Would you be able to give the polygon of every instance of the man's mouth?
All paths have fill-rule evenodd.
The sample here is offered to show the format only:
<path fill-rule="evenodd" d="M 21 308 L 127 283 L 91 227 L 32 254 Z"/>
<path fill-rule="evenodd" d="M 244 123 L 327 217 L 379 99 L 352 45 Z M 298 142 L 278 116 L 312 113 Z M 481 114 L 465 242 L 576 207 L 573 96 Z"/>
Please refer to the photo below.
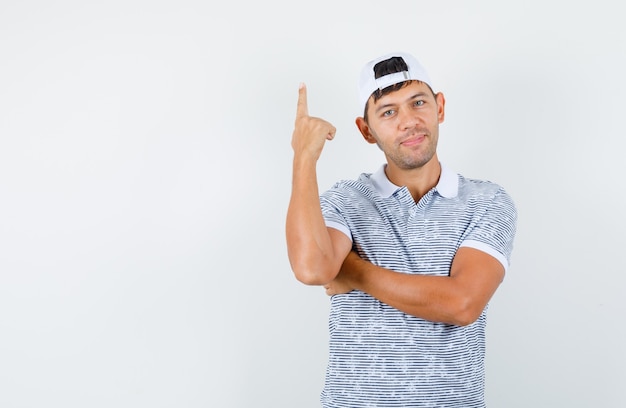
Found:
<path fill-rule="evenodd" d="M 421 133 L 406 137 L 401 143 L 401 145 L 408 147 L 410 147 L 415 146 L 420 144 L 425 140 L 426 136 L 425 134 Z"/>

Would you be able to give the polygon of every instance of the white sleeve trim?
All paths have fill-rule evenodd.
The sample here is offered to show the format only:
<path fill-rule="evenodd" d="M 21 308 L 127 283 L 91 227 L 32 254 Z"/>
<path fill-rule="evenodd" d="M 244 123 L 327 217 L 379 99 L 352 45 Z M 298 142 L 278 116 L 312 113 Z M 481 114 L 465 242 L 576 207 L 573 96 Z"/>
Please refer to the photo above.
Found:
<path fill-rule="evenodd" d="M 479 250 L 488 254 L 492 256 L 498 260 L 504 267 L 505 271 L 509 270 L 508 269 L 509 265 L 507 258 L 502 254 L 491 246 L 482 242 L 473 240 L 467 240 L 461 243 L 461 247 L 470 247 Z"/>
<path fill-rule="evenodd" d="M 326 221 L 326 226 L 332 228 L 336 229 L 343 233 L 345 235 L 352 241 L 353 241 L 352 237 L 351 232 L 346 226 L 340 223 L 335 222 L 331 221 Z"/>

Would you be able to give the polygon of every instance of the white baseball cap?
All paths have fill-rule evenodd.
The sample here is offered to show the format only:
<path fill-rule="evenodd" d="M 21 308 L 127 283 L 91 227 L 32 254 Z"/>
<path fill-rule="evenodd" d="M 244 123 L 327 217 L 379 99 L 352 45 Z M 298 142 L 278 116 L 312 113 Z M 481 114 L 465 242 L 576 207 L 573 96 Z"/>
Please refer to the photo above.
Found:
<path fill-rule="evenodd" d="M 364 110 L 367 102 L 374 91 L 383 89 L 394 84 L 409 80 L 417 80 L 425 83 L 433 88 L 429 77 L 426 71 L 416 58 L 405 52 L 394 52 L 379 57 L 367 63 L 362 69 L 359 82 L 359 100 L 362 110 Z M 375 65 L 393 57 L 401 57 L 408 67 L 408 71 L 404 71 L 386 75 L 376 79 L 374 69 Z"/>

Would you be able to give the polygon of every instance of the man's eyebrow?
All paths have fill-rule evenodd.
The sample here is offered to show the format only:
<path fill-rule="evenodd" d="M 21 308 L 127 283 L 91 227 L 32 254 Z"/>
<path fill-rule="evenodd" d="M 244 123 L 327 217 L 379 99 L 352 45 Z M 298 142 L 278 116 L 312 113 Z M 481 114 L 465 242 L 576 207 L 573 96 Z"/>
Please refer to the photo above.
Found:
<path fill-rule="evenodd" d="M 423 91 L 420 91 L 406 99 L 405 102 L 406 102 L 420 98 L 422 98 L 428 95 L 428 93 Z M 381 105 L 375 109 L 375 113 L 380 111 L 396 105 L 396 103 L 387 103 L 389 104 L 385 104 Z"/>
<path fill-rule="evenodd" d="M 407 99 L 408 100 L 406 101 L 415 99 L 417 98 L 421 98 L 429 95 L 428 94 L 428 93 L 424 91 L 420 91 Z"/>
<path fill-rule="evenodd" d="M 395 105 L 396 104 L 383 104 L 385 105 L 380 105 L 380 106 L 376 108 L 375 112 L 379 112 Z"/>

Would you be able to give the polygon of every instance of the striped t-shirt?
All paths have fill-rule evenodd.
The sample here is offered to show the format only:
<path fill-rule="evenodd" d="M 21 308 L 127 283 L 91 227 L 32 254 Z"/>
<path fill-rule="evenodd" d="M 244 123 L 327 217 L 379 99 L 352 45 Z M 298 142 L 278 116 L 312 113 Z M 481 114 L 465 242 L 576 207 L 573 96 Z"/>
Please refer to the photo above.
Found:
<path fill-rule="evenodd" d="M 484 368 L 486 308 L 476 322 L 464 327 L 429 321 L 406 314 L 360 291 L 332 296 L 329 320 L 329 357 L 324 388 L 321 394 L 322 406 L 326 408 L 393 407 L 484 407 Z M 468 246 L 487 252 L 508 268 L 516 225 L 516 209 L 510 197 L 500 186 L 491 182 L 467 179 L 443 167 L 438 184 L 416 203 L 406 187 L 395 186 L 386 178 L 383 165 L 375 174 L 363 174 L 356 180 L 339 182 L 319 197 L 327 226 L 338 229 L 352 239 L 354 247 L 362 257 L 379 266 L 403 273 L 448 276 L 454 255 L 459 247 Z"/>

